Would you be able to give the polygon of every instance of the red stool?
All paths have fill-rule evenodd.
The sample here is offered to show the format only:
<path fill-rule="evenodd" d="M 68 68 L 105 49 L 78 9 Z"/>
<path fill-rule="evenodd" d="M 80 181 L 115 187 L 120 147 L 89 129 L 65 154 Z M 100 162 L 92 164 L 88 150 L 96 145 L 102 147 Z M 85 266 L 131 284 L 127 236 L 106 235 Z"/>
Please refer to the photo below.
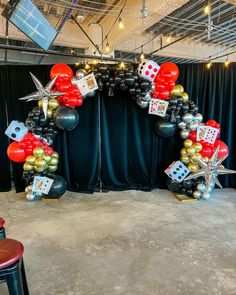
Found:
<path fill-rule="evenodd" d="M 1 239 L 6 237 L 5 232 L 4 223 L 5 225 L 5 220 L 4 219 L 0 217 L 0 239 Z"/>
<path fill-rule="evenodd" d="M 23 256 L 24 248 L 22 244 L 15 240 L 6 238 L 0 240 L 0 281 L 4 281 L 7 283 L 8 289 L 10 295 L 29 295 L 26 277 L 23 260 Z"/>

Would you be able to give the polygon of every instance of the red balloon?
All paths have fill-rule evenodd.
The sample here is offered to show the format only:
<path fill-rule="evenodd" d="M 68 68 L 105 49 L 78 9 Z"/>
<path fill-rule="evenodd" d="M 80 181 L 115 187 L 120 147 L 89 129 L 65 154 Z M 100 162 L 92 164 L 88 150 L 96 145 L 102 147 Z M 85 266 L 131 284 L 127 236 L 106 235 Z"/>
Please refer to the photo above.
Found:
<path fill-rule="evenodd" d="M 194 144 L 196 142 L 197 132 L 195 131 L 194 131 L 189 134 L 189 138 Z"/>
<path fill-rule="evenodd" d="M 158 98 L 159 96 L 159 92 L 155 91 L 152 95 L 153 98 Z"/>
<path fill-rule="evenodd" d="M 56 75 L 60 74 L 59 75 L 60 79 L 62 77 L 66 77 L 70 79 L 71 78 L 74 76 L 72 69 L 67 65 L 65 64 L 55 64 L 52 68 L 50 72 L 50 76 L 52 80 Z"/>
<path fill-rule="evenodd" d="M 210 147 L 204 147 L 200 152 L 200 154 L 204 157 L 208 157 L 209 159 L 212 155 L 212 151 Z"/>
<path fill-rule="evenodd" d="M 54 151 L 53 148 L 49 147 L 47 147 L 47 154 L 52 155 Z"/>
<path fill-rule="evenodd" d="M 159 98 L 163 100 L 168 100 L 168 99 L 170 95 L 169 91 L 164 91 L 159 93 Z"/>
<path fill-rule="evenodd" d="M 175 82 L 167 82 L 169 83 L 165 83 L 166 90 L 167 90 L 171 91 L 174 87 L 175 86 Z"/>
<path fill-rule="evenodd" d="M 160 92 L 162 92 L 166 90 L 165 86 L 162 84 L 156 84 L 155 87 L 155 91 Z"/>
<path fill-rule="evenodd" d="M 160 68 L 158 75 L 163 76 L 164 73 L 165 78 L 166 76 L 165 80 L 169 80 L 176 81 L 179 75 L 179 70 L 176 64 L 169 62 L 165 62 L 167 63 L 163 63 L 160 67 Z M 170 74 L 170 78 L 169 76 Z"/>
<path fill-rule="evenodd" d="M 24 136 L 23 140 L 25 141 L 29 140 L 30 141 L 35 138 L 33 134 L 32 133 L 28 133 Z"/>
<path fill-rule="evenodd" d="M 58 91 L 63 92 L 67 92 L 70 88 L 72 84 L 70 82 L 62 81 L 64 82 L 57 83 L 56 87 Z"/>
<path fill-rule="evenodd" d="M 209 120 L 206 122 L 206 126 L 216 127 L 214 126 L 218 123 L 214 120 Z"/>
<path fill-rule="evenodd" d="M 219 149 L 218 158 L 221 158 L 228 155 L 229 154 L 229 150 L 227 145 L 222 141 L 220 140 L 216 140 L 214 145 L 215 149 L 214 147 L 215 150 L 219 145 Z"/>
<path fill-rule="evenodd" d="M 23 162 L 25 161 L 27 156 L 24 149 L 20 147 L 18 142 L 13 142 L 8 146 L 7 150 L 7 154 L 10 160 L 14 161 L 15 162 Z"/>

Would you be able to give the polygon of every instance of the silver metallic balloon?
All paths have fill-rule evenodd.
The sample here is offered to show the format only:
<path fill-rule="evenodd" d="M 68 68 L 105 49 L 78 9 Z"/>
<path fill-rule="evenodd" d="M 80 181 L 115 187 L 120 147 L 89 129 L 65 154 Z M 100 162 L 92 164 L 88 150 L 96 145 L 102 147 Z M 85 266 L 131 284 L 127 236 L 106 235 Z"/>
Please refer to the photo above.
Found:
<path fill-rule="evenodd" d="M 199 183 L 196 188 L 197 188 L 197 192 L 198 190 L 201 194 L 202 193 L 206 191 L 206 187 L 203 183 Z"/>
<path fill-rule="evenodd" d="M 80 69 L 76 71 L 75 75 L 77 78 L 79 80 L 84 77 L 87 73 L 84 69 Z"/>
<path fill-rule="evenodd" d="M 201 193 L 198 191 L 194 191 L 193 193 L 193 197 L 197 199 L 200 199 L 201 197 Z"/>
<path fill-rule="evenodd" d="M 203 117 L 201 113 L 197 113 L 196 115 L 195 113 L 193 120 L 196 122 L 201 123 L 203 119 Z"/>
<path fill-rule="evenodd" d="M 191 131 L 195 131 L 199 125 L 199 123 L 197 122 L 191 122 L 188 127 L 189 130 Z"/>
<path fill-rule="evenodd" d="M 190 132 L 189 131 L 185 129 L 186 130 L 181 130 L 180 135 L 181 138 L 184 139 L 188 139 Z"/>
<path fill-rule="evenodd" d="M 178 128 L 183 130 L 186 129 L 187 125 L 185 122 L 181 121 L 182 122 L 178 123 Z"/>
<path fill-rule="evenodd" d="M 210 198 L 210 194 L 211 193 L 205 192 L 202 194 L 202 198 L 206 200 Z"/>
<path fill-rule="evenodd" d="M 28 194 L 27 192 L 26 199 L 29 201 L 34 201 L 36 196 L 35 195 L 33 192 L 29 192 Z"/>
<path fill-rule="evenodd" d="M 149 91 L 143 98 L 142 96 L 142 101 L 148 101 L 149 102 L 151 98 L 151 94 Z"/>
<path fill-rule="evenodd" d="M 149 101 L 143 101 L 143 100 L 137 104 L 143 109 L 145 109 L 149 107 Z"/>
<path fill-rule="evenodd" d="M 25 188 L 25 192 L 28 193 L 32 191 L 32 185 L 30 185 Z"/>
<path fill-rule="evenodd" d="M 153 82 L 151 86 L 151 92 L 154 93 L 155 89 L 155 83 Z"/>
<path fill-rule="evenodd" d="M 184 121 L 186 123 L 191 123 L 193 120 L 193 115 L 191 113 L 187 113 L 182 116 L 182 121 Z"/>
<path fill-rule="evenodd" d="M 36 192 L 35 195 L 35 197 L 40 198 L 41 198 L 45 195 L 41 192 Z"/>
<path fill-rule="evenodd" d="M 75 76 L 71 78 L 71 83 L 74 84 L 79 80 L 76 76 Z"/>
<path fill-rule="evenodd" d="M 90 92 L 84 97 L 82 98 L 85 99 L 87 97 L 92 97 L 96 94 L 96 90 L 94 90 Z"/>

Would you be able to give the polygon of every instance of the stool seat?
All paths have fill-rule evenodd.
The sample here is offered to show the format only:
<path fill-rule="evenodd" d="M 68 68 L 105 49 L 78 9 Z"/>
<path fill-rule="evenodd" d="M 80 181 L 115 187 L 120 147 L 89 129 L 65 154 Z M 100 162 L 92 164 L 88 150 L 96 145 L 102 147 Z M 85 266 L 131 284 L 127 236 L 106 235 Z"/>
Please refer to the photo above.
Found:
<path fill-rule="evenodd" d="M 23 254 L 24 250 L 24 249 L 23 245 L 19 242 L 15 240 L 6 238 L 0 240 L 0 270 L 12 265 L 19 261 Z"/>
<path fill-rule="evenodd" d="M 0 228 L 2 228 L 4 226 L 5 222 L 5 220 L 4 219 L 0 217 Z"/>

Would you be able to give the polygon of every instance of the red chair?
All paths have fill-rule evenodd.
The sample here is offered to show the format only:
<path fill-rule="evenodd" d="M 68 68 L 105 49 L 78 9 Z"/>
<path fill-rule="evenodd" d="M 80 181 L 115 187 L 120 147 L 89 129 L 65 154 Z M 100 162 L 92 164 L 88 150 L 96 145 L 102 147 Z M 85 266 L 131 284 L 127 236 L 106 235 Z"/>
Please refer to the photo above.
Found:
<path fill-rule="evenodd" d="M 15 240 L 6 238 L 0 240 L 0 281 L 4 281 L 7 283 L 8 289 L 10 295 L 29 295 L 26 277 L 23 260 L 23 256 L 24 248 L 22 244 Z"/>
<path fill-rule="evenodd" d="M 5 225 L 5 220 L 4 219 L 0 217 L 0 239 L 1 239 L 6 237 L 5 232 L 4 223 Z"/>

